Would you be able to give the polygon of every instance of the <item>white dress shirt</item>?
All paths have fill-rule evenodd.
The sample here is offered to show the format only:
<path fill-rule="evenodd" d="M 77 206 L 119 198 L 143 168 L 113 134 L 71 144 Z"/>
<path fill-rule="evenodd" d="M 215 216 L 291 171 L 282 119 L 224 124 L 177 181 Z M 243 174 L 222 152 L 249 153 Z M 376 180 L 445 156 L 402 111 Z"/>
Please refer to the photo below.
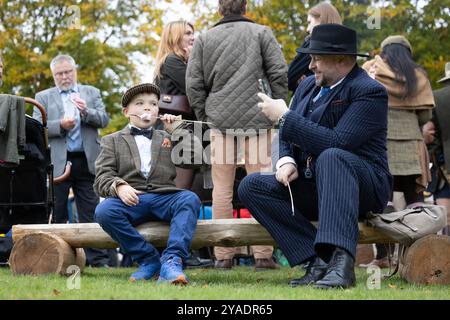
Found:
<path fill-rule="evenodd" d="M 79 93 L 78 85 L 76 85 L 72 88 L 64 91 L 58 88 L 62 100 L 65 113 L 64 117 L 75 118 L 75 127 L 68 131 L 66 138 L 67 142 L 67 151 L 72 152 L 80 152 L 84 151 L 82 135 L 81 134 L 81 119 L 80 112 L 78 108 L 71 98 L 71 93 Z"/>
<path fill-rule="evenodd" d="M 136 142 L 139 152 L 141 164 L 141 172 L 143 176 L 148 177 L 151 167 L 151 152 L 152 140 L 151 140 L 146 137 L 142 135 L 135 135 L 134 138 Z M 133 126 L 140 130 L 142 129 L 135 126 L 131 125 L 130 124 L 130 128 Z"/>

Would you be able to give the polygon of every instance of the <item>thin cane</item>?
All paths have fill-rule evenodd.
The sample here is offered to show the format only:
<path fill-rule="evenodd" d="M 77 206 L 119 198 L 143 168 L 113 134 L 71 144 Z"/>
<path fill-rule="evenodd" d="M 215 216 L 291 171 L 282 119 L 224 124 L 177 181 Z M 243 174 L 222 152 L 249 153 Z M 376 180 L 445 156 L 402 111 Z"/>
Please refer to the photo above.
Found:
<path fill-rule="evenodd" d="M 154 116 L 148 117 L 147 114 L 144 114 L 140 116 L 139 115 L 131 114 L 129 115 L 132 116 L 138 117 L 142 120 L 150 120 L 153 118 L 157 119 L 161 119 L 163 117 L 158 116 Z M 199 123 L 203 124 L 214 125 L 210 122 L 198 121 L 193 120 L 181 119 L 174 119 L 177 121 L 188 122 L 195 123 Z"/>
<path fill-rule="evenodd" d="M 294 205 L 293 197 L 289 181 L 287 184 L 290 196 L 291 204 L 292 216 L 296 215 L 295 214 Z"/>

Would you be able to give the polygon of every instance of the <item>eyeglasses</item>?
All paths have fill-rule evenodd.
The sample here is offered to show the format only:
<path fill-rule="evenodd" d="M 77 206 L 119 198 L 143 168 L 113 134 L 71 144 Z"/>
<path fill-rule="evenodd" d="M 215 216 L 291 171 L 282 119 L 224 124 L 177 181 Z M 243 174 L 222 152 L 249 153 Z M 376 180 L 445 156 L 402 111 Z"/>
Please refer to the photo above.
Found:
<path fill-rule="evenodd" d="M 75 69 L 71 69 L 69 70 L 63 71 L 55 73 L 54 76 L 58 78 L 62 78 L 64 75 L 68 76 L 72 74 L 74 70 Z"/>

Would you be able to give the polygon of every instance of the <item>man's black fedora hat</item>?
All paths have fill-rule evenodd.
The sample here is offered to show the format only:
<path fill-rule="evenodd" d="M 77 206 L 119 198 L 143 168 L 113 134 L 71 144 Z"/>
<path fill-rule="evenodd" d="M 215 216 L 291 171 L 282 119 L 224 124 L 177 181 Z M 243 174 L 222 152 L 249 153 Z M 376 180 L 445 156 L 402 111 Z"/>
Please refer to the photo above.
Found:
<path fill-rule="evenodd" d="M 354 55 L 368 57 L 370 56 L 366 54 L 357 53 L 357 36 L 355 30 L 339 24 L 322 24 L 314 27 L 312 33 L 311 32 L 310 44 L 308 48 L 300 48 L 298 51 L 309 54 L 326 55 Z"/>

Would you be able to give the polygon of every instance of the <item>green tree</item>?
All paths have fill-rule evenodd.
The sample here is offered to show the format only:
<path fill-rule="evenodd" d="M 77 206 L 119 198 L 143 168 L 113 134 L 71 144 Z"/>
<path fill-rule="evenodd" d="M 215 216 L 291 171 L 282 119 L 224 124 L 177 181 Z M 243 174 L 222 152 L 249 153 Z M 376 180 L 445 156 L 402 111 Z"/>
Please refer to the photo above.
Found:
<path fill-rule="evenodd" d="M 5 65 L 5 83 L 1 91 L 34 98 L 35 92 L 54 86 L 49 64 L 52 58 L 60 53 L 68 53 L 75 58 L 79 66 L 79 81 L 96 86 L 101 90 L 107 110 L 112 116 L 111 124 L 102 133 L 114 132 L 127 122 L 121 114 L 120 99 L 125 88 L 139 81 L 139 72 L 133 62 L 136 53 L 155 57 L 159 36 L 162 32 L 163 4 L 172 0 L 117 0 L 113 1 L 99 0 L 82 1 L 44 0 L 23 1 L 15 0 L 0 0 L 0 49 Z M 359 51 L 377 54 L 382 40 L 389 35 L 404 34 L 412 43 L 415 60 L 426 68 L 433 87 L 438 87 L 436 80 L 442 77 L 445 63 L 450 60 L 450 43 L 448 25 L 450 18 L 450 0 L 431 0 L 419 1 L 425 6 L 418 8 L 419 0 L 332 0 L 343 18 L 343 24 L 358 30 Z M 249 0 L 248 17 L 272 28 L 281 46 L 286 59 L 289 64 L 296 54 L 295 49 L 301 45 L 306 35 L 306 25 L 307 11 L 320 1 L 314 0 Z M 212 27 L 220 18 L 217 12 L 218 0 L 183 0 L 190 6 L 195 18 L 196 31 L 202 31 Z M 370 29 L 367 25 L 371 7 L 380 9 L 380 29 Z"/>
<path fill-rule="evenodd" d="M 136 68 L 132 61 L 132 55 L 138 52 L 150 56 L 157 48 L 157 34 L 161 34 L 163 10 L 157 9 L 156 4 L 163 1 L 142 1 L 128 0 L 108 1 L 102 0 L 69 2 L 58 0 L 46 1 L 40 0 L 34 1 L 0 0 L 0 48 L 5 64 L 5 83 L 3 91 L 34 98 L 35 92 L 54 86 L 49 64 L 52 58 L 60 53 L 66 53 L 73 56 L 79 67 L 79 82 L 95 86 L 101 90 L 107 110 L 112 114 L 120 112 L 120 98 L 125 88 L 139 80 Z"/>

